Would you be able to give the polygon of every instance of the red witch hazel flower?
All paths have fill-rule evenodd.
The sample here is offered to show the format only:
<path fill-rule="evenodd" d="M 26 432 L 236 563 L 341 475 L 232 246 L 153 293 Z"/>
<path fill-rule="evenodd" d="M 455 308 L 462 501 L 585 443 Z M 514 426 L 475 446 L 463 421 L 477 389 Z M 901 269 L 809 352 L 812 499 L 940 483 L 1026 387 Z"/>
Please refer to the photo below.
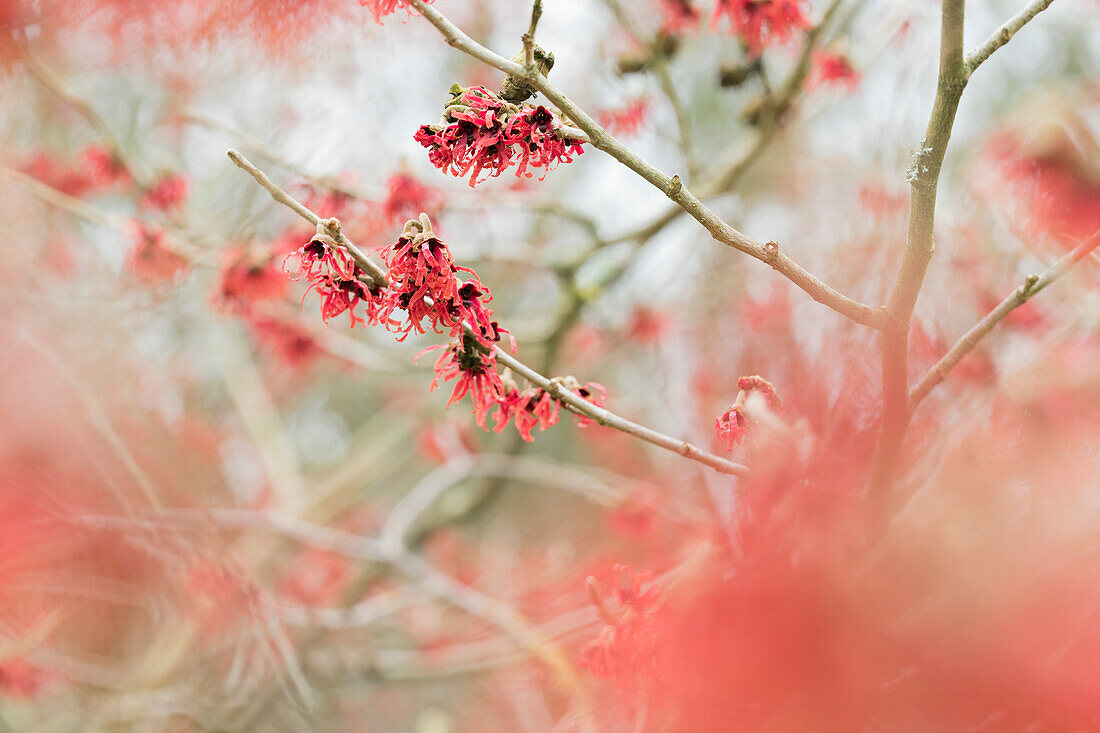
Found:
<path fill-rule="evenodd" d="M 509 422 L 514 420 L 515 427 L 524 441 L 533 442 L 532 430 L 537 426 L 541 433 L 559 421 L 559 402 L 546 390 L 539 388 L 520 391 L 508 372 L 502 379 L 505 389 L 503 396 L 498 401 L 494 415 L 495 424 L 494 429 L 499 434 Z M 573 376 L 552 379 L 560 389 L 571 392 L 577 396 L 601 408 L 606 400 L 606 390 L 602 385 L 592 382 L 582 385 Z M 593 422 L 592 418 L 574 412 L 573 421 L 580 427 L 586 427 Z"/>
<path fill-rule="evenodd" d="M 410 6 L 408 0 L 359 0 L 360 5 L 369 9 L 372 13 L 376 21 L 380 23 L 382 18 L 391 14 L 400 9 L 406 9 Z M 430 4 L 433 0 L 425 0 Z"/>
<path fill-rule="evenodd" d="M 81 197 L 95 184 L 86 174 L 63 164 L 51 154 L 44 152 L 39 152 L 34 155 L 19 168 L 22 172 L 63 193 L 75 197 Z"/>
<path fill-rule="evenodd" d="M 450 316 L 450 307 L 458 294 L 459 284 L 456 275 L 460 268 L 456 265 L 446 244 L 436 238 L 427 217 L 423 216 L 420 220 L 410 220 L 396 243 L 381 250 L 381 256 L 389 268 L 388 277 L 391 283 L 385 294 L 382 312 L 386 320 L 399 335 L 397 340 L 402 341 L 412 332 L 423 334 L 430 328 L 440 332 L 440 326 L 454 327 L 456 321 Z M 404 322 L 394 320 L 390 317 L 397 309 L 406 313 Z M 428 327 L 424 326 L 424 319 L 428 319 Z"/>
<path fill-rule="evenodd" d="M 861 74 L 853 67 L 846 55 L 822 50 L 814 50 L 813 55 L 813 68 L 808 83 L 809 88 L 814 88 L 826 84 L 837 84 L 845 86 L 850 92 L 859 85 Z"/>
<path fill-rule="evenodd" d="M 0 693 L 13 698 L 28 699 L 35 697 L 40 691 L 43 685 L 45 677 L 44 672 L 30 664 L 20 657 L 10 657 L 0 661 Z"/>
<path fill-rule="evenodd" d="M 445 382 L 456 381 L 447 404 L 447 408 L 469 394 L 474 408 L 474 412 L 478 425 L 483 428 L 488 414 L 504 395 L 504 389 L 499 375 L 496 370 L 496 362 L 492 351 L 486 352 L 473 337 L 465 333 L 458 340 L 446 347 L 432 346 L 420 353 L 440 348 L 444 349 L 434 364 L 435 376 L 431 384 L 431 391 L 435 389 L 441 379 Z"/>
<path fill-rule="evenodd" d="M 694 30 L 699 26 L 701 14 L 699 8 L 695 7 L 691 0 L 660 0 L 659 8 L 662 16 L 662 22 L 661 29 L 663 33 L 672 35 Z"/>
<path fill-rule="evenodd" d="M 635 674 L 653 662 L 654 620 L 662 605 L 662 589 L 651 581 L 647 573 L 635 571 L 628 566 L 619 564 L 613 568 L 617 583 L 609 595 L 605 595 L 595 577 L 589 576 L 586 581 L 586 589 L 602 620 L 607 624 L 597 637 L 580 651 L 580 665 L 597 677 L 620 678 Z"/>
<path fill-rule="evenodd" d="M 83 166 L 93 186 L 99 188 L 128 184 L 132 181 L 131 175 L 120 157 L 113 151 L 103 146 L 94 145 L 85 148 L 81 155 Z"/>
<path fill-rule="evenodd" d="M 275 259 L 269 256 L 258 256 L 244 248 L 239 248 L 228 253 L 219 275 L 213 295 L 214 304 L 227 313 L 249 313 L 255 305 L 283 298 L 287 288 L 286 277 L 276 268 Z"/>
<path fill-rule="evenodd" d="M 803 9 L 803 0 L 718 0 L 714 13 L 714 22 L 718 22 L 722 16 L 726 16 L 729 20 L 731 30 L 745 41 L 750 56 L 757 57 L 768 46 L 786 42 L 796 31 L 808 29 L 811 24 Z"/>
<path fill-rule="evenodd" d="M 617 109 L 601 112 L 598 117 L 599 124 L 613 134 L 620 135 L 635 135 L 643 123 L 649 107 L 648 101 L 643 98 L 638 98 Z"/>
<path fill-rule="evenodd" d="M 439 333 L 444 327 L 455 338 L 468 327 L 476 340 L 488 349 L 508 332 L 492 319 L 492 311 L 484 305 L 492 299 L 488 288 L 483 285 L 472 270 L 456 265 L 446 244 L 436 237 L 427 214 L 422 214 L 419 220 L 409 220 L 395 245 L 382 249 L 382 258 L 389 267 L 390 284 L 384 296 L 380 317 L 389 329 L 399 333 L 398 340 L 403 341 L 411 332 L 426 333 L 429 328 Z M 465 283 L 456 276 L 461 271 L 471 275 Z M 404 321 L 393 318 L 395 311 L 405 311 Z"/>
<path fill-rule="evenodd" d="M 381 211 L 383 219 L 388 222 L 393 223 L 414 218 L 421 212 L 438 210 L 444 201 L 441 192 L 434 188 L 424 185 L 411 175 L 404 173 L 395 173 L 386 180 L 387 193 L 381 204 Z"/>
<path fill-rule="evenodd" d="M 515 105 L 505 101 L 483 87 L 476 86 L 466 89 L 456 84 L 451 88 L 452 100 L 447 104 L 441 125 L 423 125 L 413 138 L 428 150 L 430 162 L 444 172 L 464 179 L 468 174 L 470 187 L 490 177 L 496 177 L 513 165 L 517 166 L 516 176 L 533 176 L 527 168 L 542 168 L 546 172 L 562 162 L 571 162 L 574 155 L 583 152 L 581 144 L 562 137 L 558 118 L 544 106 Z"/>
<path fill-rule="evenodd" d="M 288 271 L 293 279 L 306 279 L 310 283 L 303 298 L 312 290 L 321 297 L 321 314 L 325 322 L 348 312 L 352 328 L 359 323 L 373 325 L 379 323 L 379 310 L 382 303 L 382 290 L 368 282 L 366 274 L 347 251 L 337 243 L 328 233 L 330 229 L 339 227 L 339 222 L 333 218 L 318 223 L 316 235 L 308 243 L 284 259 L 284 269 L 289 260 L 296 259 L 297 265 Z M 357 312 L 360 305 L 364 305 L 365 313 L 361 316 Z"/>
<path fill-rule="evenodd" d="M 169 212 L 179 208 L 184 202 L 187 196 L 189 187 L 187 179 L 174 173 L 169 173 L 158 179 L 149 190 L 145 192 L 140 201 L 141 208 L 148 210 L 154 210 Z"/>
<path fill-rule="evenodd" d="M 260 345 L 274 354 L 279 360 L 292 369 L 299 369 L 309 364 L 323 352 L 312 335 L 299 325 L 266 315 L 249 315 L 246 320 L 255 338 Z"/>
<path fill-rule="evenodd" d="M 742 443 L 750 425 L 745 409 L 745 404 L 750 393 L 757 392 L 765 397 L 770 408 L 777 411 L 781 409 L 782 405 L 772 384 L 760 376 L 743 376 L 738 380 L 739 393 L 735 401 L 727 411 L 716 418 L 715 425 L 716 436 L 725 444 L 726 451 L 732 451 L 734 445 Z"/>
<path fill-rule="evenodd" d="M 165 234 L 162 230 L 147 228 L 142 222 L 134 221 L 132 225 L 133 241 L 127 260 L 128 267 L 144 282 L 151 283 L 174 279 L 178 274 L 187 269 L 188 262 L 169 248 L 165 243 Z"/>

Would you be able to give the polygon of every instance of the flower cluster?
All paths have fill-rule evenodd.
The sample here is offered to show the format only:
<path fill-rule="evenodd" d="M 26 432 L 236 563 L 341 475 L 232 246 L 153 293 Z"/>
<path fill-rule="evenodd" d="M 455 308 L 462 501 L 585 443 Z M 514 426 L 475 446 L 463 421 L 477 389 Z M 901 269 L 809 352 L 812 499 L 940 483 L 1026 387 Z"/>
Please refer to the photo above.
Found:
<path fill-rule="evenodd" d="M 299 325 L 270 315 L 249 313 L 246 317 L 246 321 L 255 339 L 261 346 L 275 355 L 283 364 L 292 369 L 300 369 L 308 364 L 321 354 L 321 348 L 312 335 Z"/>
<path fill-rule="evenodd" d="M 443 203 L 443 196 L 438 190 L 423 184 L 409 174 L 399 172 L 392 175 L 386 180 L 386 196 L 380 203 L 380 209 L 383 220 L 391 224 L 414 218 L 422 211 L 435 212 Z"/>
<path fill-rule="evenodd" d="M 861 75 L 852 65 L 847 56 L 841 53 L 835 53 L 818 49 L 813 52 L 813 68 L 808 81 L 808 87 L 813 88 L 826 84 L 837 84 L 845 86 L 849 91 L 855 90 L 861 79 Z"/>
<path fill-rule="evenodd" d="M 164 212 L 171 212 L 181 207 L 187 197 L 189 186 L 187 179 L 177 174 L 169 173 L 159 178 L 143 195 L 139 203 L 142 208 L 148 210 L 156 210 Z"/>
<path fill-rule="evenodd" d="M 220 310 L 227 313 L 248 314 L 256 305 L 280 299 L 285 295 L 287 284 L 286 279 L 276 266 L 275 258 L 268 256 L 258 256 L 252 252 L 242 248 L 228 252 L 218 276 L 213 295 L 213 301 Z"/>
<path fill-rule="evenodd" d="M 440 170 L 460 178 L 468 176 L 471 187 L 488 178 L 498 176 L 514 165 L 518 176 L 534 176 L 527 168 L 541 168 L 545 172 L 583 152 L 581 143 L 563 138 L 560 132 L 560 122 L 554 114 L 544 106 L 516 106 L 505 101 L 483 87 L 475 86 L 468 89 L 455 85 L 452 89 L 452 100 L 447 104 L 442 125 L 423 125 L 414 136 L 416 141 L 429 150 L 429 161 Z"/>
<path fill-rule="evenodd" d="M 445 382 L 456 381 L 447 404 L 447 408 L 469 394 L 477 423 L 484 429 L 487 415 L 503 399 L 504 389 L 500 376 L 496 370 L 496 360 L 493 352 L 480 347 L 477 341 L 468 334 L 464 334 L 447 347 L 430 347 L 423 352 L 443 348 L 433 367 L 435 374 L 430 388 L 433 392 L 441 380 Z"/>
<path fill-rule="evenodd" d="M 808 29 L 811 24 L 803 8 L 803 0 L 718 0 L 714 13 L 714 20 L 716 24 L 724 15 L 729 21 L 731 31 L 742 38 L 748 49 L 750 56 L 757 57 L 767 46 L 785 42 L 797 31 Z"/>
<path fill-rule="evenodd" d="M 659 8 L 662 18 L 661 31 L 666 34 L 673 35 L 696 29 L 699 25 L 701 17 L 701 11 L 689 0 L 660 0 Z"/>
<path fill-rule="evenodd" d="M 760 376 L 743 376 L 738 380 L 739 393 L 735 401 L 726 412 L 716 418 L 715 423 L 716 436 L 724 443 L 727 451 L 732 451 L 734 445 L 741 443 L 750 426 L 745 409 L 745 404 L 750 393 L 757 392 L 765 397 L 770 408 L 779 411 L 781 407 L 781 403 L 772 384 Z"/>
<path fill-rule="evenodd" d="M 173 279 L 186 269 L 188 265 L 187 261 L 169 247 L 165 241 L 165 233 L 158 229 L 149 228 L 135 219 L 132 223 L 132 243 L 127 262 L 128 267 L 144 282 L 151 283 Z"/>
<path fill-rule="evenodd" d="M 523 439 L 531 442 L 533 428 L 545 430 L 558 422 L 560 406 L 554 395 L 540 387 L 520 391 L 509 375 L 503 380 L 497 369 L 496 346 L 506 334 L 515 352 L 515 340 L 493 317 L 490 292 L 473 270 L 456 265 L 448 246 L 435 235 L 429 217 L 422 213 L 419 219 L 408 221 L 396 243 L 379 249 L 388 270 L 385 288 L 372 286 L 354 258 L 327 233 L 339 226 L 334 220 L 322 221 L 310 242 L 287 256 L 292 277 L 309 281 L 309 290 L 321 294 L 324 320 L 349 312 L 352 324 L 381 325 L 403 342 L 410 334 L 447 333 L 454 339 L 448 346 L 431 346 L 420 353 L 442 349 L 434 364 L 433 391 L 441 382 L 454 383 L 447 407 L 469 395 L 478 425 L 483 428 L 491 415 L 498 433 L 512 420 Z M 606 401 L 606 389 L 595 383 L 580 384 L 574 377 L 555 379 L 556 394 L 567 392 L 600 407 Z M 574 420 L 582 428 L 591 423 L 592 419 L 575 413 Z M 268 332 L 273 326 L 254 320 Z M 357 311 L 361 303 L 367 306 L 362 316 Z"/>
<path fill-rule="evenodd" d="M 102 188 L 132 183 L 132 177 L 124 163 L 116 152 L 105 147 L 93 145 L 86 148 L 81 154 L 81 161 L 93 187 Z"/>
<path fill-rule="evenodd" d="M 382 18 L 391 14 L 400 9 L 407 9 L 409 6 L 409 0 L 359 0 L 360 5 L 369 9 L 373 14 L 376 21 L 380 23 Z M 433 0 L 424 0 L 430 4 Z"/>
<path fill-rule="evenodd" d="M 318 224 L 317 232 L 309 243 L 287 256 L 284 265 L 293 259 L 297 262 L 290 270 L 292 279 L 306 279 L 309 283 L 306 294 L 313 290 L 321 297 L 321 316 L 326 322 L 345 313 L 349 314 L 351 326 L 361 323 L 373 325 L 379 323 L 379 309 L 381 305 L 381 290 L 373 285 L 353 257 L 330 236 L 324 221 Z M 361 304 L 365 312 L 361 315 L 357 312 Z"/>
<path fill-rule="evenodd" d="M 532 430 L 537 427 L 541 433 L 559 421 L 559 403 L 550 392 L 539 387 L 520 391 L 507 373 L 502 380 L 504 388 L 493 413 L 494 429 L 499 434 L 511 420 L 524 441 L 533 442 Z M 554 379 L 559 389 L 569 392 L 599 407 L 605 404 L 607 393 L 602 385 L 591 381 L 582 386 L 574 377 Z M 580 427 L 588 427 L 593 419 L 574 413 L 574 422 Z"/>
<path fill-rule="evenodd" d="M 644 98 L 639 98 L 629 102 L 621 108 L 601 112 L 598 116 L 599 124 L 613 134 L 630 136 L 636 134 L 643 123 L 649 108 L 648 101 Z"/>

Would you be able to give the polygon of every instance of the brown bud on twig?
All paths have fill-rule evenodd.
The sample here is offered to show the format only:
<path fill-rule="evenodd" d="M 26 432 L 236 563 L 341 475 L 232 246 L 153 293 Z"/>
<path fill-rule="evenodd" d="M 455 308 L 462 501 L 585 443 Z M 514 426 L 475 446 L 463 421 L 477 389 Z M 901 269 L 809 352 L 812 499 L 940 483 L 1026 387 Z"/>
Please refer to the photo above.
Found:
<path fill-rule="evenodd" d="M 720 68 L 719 73 L 719 83 L 722 88 L 736 88 L 746 81 L 750 76 L 755 68 L 751 65 L 738 64 L 734 65 L 725 65 Z"/>
<path fill-rule="evenodd" d="M 518 104 L 532 97 L 536 92 L 526 81 L 509 75 L 504 81 L 500 95 L 501 98 L 514 104 Z M 548 75 L 554 64 L 555 60 L 552 52 L 547 52 L 536 44 L 533 50 L 534 61 L 539 73 L 544 76 Z M 521 66 L 526 66 L 526 53 L 522 50 L 510 59 Z"/>

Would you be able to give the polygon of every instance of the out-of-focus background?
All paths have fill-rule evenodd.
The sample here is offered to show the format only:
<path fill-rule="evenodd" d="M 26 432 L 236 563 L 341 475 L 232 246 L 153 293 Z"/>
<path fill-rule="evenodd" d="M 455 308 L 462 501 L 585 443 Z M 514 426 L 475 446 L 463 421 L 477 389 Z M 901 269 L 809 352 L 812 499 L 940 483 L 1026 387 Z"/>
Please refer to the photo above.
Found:
<path fill-rule="evenodd" d="M 885 536 L 867 534 L 863 492 L 881 408 L 877 337 L 822 306 L 762 264 L 720 244 L 638 176 L 593 147 L 539 179 L 503 175 L 472 187 L 435 169 L 412 134 L 439 119 L 452 82 L 500 89 L 502 75 L 449 47 L 426 20 L 401 9 L 379 22 L 354 0 L 137 2 L 122 0 L 0 0 L 0 728 L 21 731 L 784 731 L 788 730 L 1079 731 L 1100 729 L 1100 269 L 1094 255 L 1004 320 L 916 411 Z M 780 249 L 841 291 L 873 305 L 889 296 L 905 244 L 909 170 L 935 95 L 940 3 L 843 0 L 799 5 L 809 22 L 756 52 L 704 1 L 688 23 L 671 0 L 545 0 L 536 40 L 557 59 L 549 79 L 647 161 L 684 179 L 735 227 Z M 972 76 L 941 177 L 935 256 L 916 312 L 910 369 L 914 381 L 992 306 L 1100 227 L 1100 8 L 1094 0 L 1057 0 Z M 524 361 L 546 373 L 602 383 L 613 411 L 752 467 L 745 478 L 725 476 L 607 428 L 562 420 L 530 442 L 477 427 L 466 401 L 445 408 L 452 385 L 430 389 L 437 334 L 397 343 L 387 331 L 320 320 L 316 296 L 283 273 L 284 256 L 309 241 L 314 229 L 272 199 L 225 156 L 232 147 L 368 251 L 394 243 L 405 220 L 427 211 L 459 264 L 477 270 Z M 435 6 L 473 38 L 508 57 L 519 51 L 531 5 L 513 0 L 436 0 Z M 770 380 L 783 402 L 727 454 L 713 423 L 736 399 L 742 374 Z M 1025 3 L 991 0 L 967 7 L 965 45 L 973 49 Z M 377 537 L 405 543 L 400 562 L 371 554 Z"/>

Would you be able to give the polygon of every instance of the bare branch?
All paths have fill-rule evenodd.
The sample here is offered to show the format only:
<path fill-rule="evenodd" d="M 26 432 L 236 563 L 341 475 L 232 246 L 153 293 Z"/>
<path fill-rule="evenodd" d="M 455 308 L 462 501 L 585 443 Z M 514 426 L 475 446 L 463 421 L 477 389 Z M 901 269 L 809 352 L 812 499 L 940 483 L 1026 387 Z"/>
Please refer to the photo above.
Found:
<path fill-rule="evenodd" d="M 980 340 L 1015 309 L 1026 303 L 1039 292 L 1064 275 L 1075 265 L 1095 250 L 1100 243 L 1100 230 L 1060 259 L 1041 274 L 1029 276 L 1022 285 L 1007 297 L 960 338 L 948 351 L 909 392 L 908 405 L 910 412 L 937 386 L 941 383 L 962 358 L 974 350 Z"/>
<path fill-rule="evenodd" d="M 776 248 L 770 248 L 728 225 L 684 186 L 679 176 L 667 176 L 627 148 L 541 75 L 531 78 L 522 66 L 495 53 L 474 41 L 433 7 L 420 0 L 410 0 L 410 5 L 437 28 L 451 46 L 510 75 L 529 80 L 531 85 L 541 92 L 587 135 L 592 145 L 610 155 L 660 190 L 704 226 L 715 240 L 764 262 L 785 276 L 815 299 L 858 323 L 877 329 L 886 328 L 889 318 L 882 311 L 847 297 L 812 275 Z"/>
<path fill-rule="evenodd" d="M 997 30 L 980 46 L 967 56 L 965 62 L 966 74 L 971 74 L 998 49 L 1008 43 L 1020 29 L 1052 4 L 1053 0 L 1033 0 L 1031 3 L 1010 19 Z"/>
<path fill-rule="evenodd" d="M 342 182 L 330 176 L 314 175 L 303 170 L 262 140 L 241 130 L 231 126 L 196 108 L 188 107 L 181 114 L 182 119 L 233 140 L 258 157 L 301 177 L 311 185 L 328 189 L 357 200 L 366 200 L 367 196 L 359 189 Z"/>

